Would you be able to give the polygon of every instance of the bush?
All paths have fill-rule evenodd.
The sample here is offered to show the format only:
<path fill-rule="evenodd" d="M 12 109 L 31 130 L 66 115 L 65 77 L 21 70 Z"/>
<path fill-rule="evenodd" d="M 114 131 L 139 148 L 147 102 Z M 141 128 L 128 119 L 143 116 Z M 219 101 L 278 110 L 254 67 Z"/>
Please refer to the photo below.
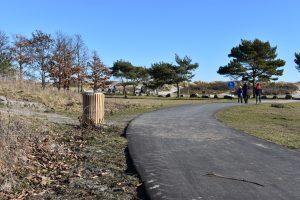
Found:
<path fill-rule="evenodd" d="M 196 98 L 200 96 L 196 93 L 192 93 L 190 96 L 190 98 Z"/>
<path fill-rule="evenodd" d="M 285 99 L 292 99 L 292 95 L 290 94 L 286 94 Z"/>
<path fill-rule="evenodd" d="M 187 87 L 185 87 L 181 89 L 182 93 L 187 94 L 190 92 L 193 93 L 206 94 L 219 92 L 223 92 L 228 90 L 227 83 L 227 82 L 218 81 L 216 82 L 196 82 L 193 84 L 191 84 Z"/>
<path fill-rule="evenodd" d="M 271 107 L 280 108 L 285 108 L 287 106 L 283 104 L 275 103 L 277 104 L 271 104 Z"/>
<path fill-rule="evenodd" d="M 224 99 L 228 99 L 232 100 L 234 98 L 232 96 L 226 95 L 225 94 Z"/>
<path fill-rule="evenodd" d="M 263 93 L 266 95 L 272 95 L 270 94 L 276 95 L 281 94 L 292 93 L 298 90 L 298 88 L 295 84 L 291 83 L 283 82 L 274 82 L 270 83 L 262 83 Z"/>

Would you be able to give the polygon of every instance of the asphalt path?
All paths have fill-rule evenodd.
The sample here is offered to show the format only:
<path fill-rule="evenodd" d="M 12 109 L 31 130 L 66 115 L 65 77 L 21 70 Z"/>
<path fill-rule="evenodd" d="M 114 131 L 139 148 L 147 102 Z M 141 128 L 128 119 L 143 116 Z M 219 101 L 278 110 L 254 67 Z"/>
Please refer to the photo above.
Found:
<path fill-rule="evenodd" d="M 144 114 L 132 121 L 128 127 L 126 133 L 129 143 L 129 151 L 135 165 L 145 185 L 148 194 L 151 199 L 169 199 L 188 200 L 209 199 L 251 200 L 255 199 L 272 200 L 282 199 L 287 200 L 293 200 L 300 199 L 300 152 L 295 151 L 257 138 L 228 127 L 215 118 L 215 114 L 218 110 L 232 106 L 237 104 L 218 103 L 214 104 L 182 106 L 160 110 Z"/>

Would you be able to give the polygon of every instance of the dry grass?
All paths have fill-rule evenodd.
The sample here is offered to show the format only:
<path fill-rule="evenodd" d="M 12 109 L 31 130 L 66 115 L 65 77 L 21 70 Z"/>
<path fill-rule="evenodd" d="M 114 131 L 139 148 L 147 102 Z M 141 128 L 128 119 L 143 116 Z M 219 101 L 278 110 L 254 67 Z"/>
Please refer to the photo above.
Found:
<path fill-rule="evenodd" d="M 265 104 L 244 106 L 236 107 L 224 110 L 218 113 L 217 116 L 219 119 L 223 121 L 230 126 L 244 131 L 257 137 L 282 145 L 295 149 L 300 150 L 300 103 L 292 103 L 288 104 Z"/>
<path fill-rule="evenodd" d="M 53 112 L 66 115 L 71 116 L 76 118 L 80 116 L 82 112 L 82 99 L 81 94 L 72 89 L 69 91 L 58 91 L 55 87 L 50 86 L 43 90 L 39 84 L 27 82 L 22 83 L 9 81 L 0 81 L 0 96 L 4 96 L 12 100 L 27 101 L 37 102 L 43 104 L 47 107 L 47 112 Z M 219 99 L 184 99 L 168 98 L 146 97 L 139 97 L 131 96 L 127 99 L 125 99 L 121 96 L 106 96 L 109 97 L 105 99 L 105 112 L 107 117 L 112 114 L 128 112 L 131 113 L 136 111 L 138 112 L 142 111 L 142 112 L 169 106 L 173 106 L 185 104 L 195 104 L 200 103 L 219 102 L 225 100 Z"/>
<path fill-rule="evenodd" d="M 106 117 L 114 124 L 98 129 L 84 129 L 79 127 L 51 124 L 41 119 L 17 116 L 12 113 L 1 113 L 0 119 L 0 199 L 10 199 L 14 198 L 27 199 L 129 199 L 135 199 L 139 198 L 138 188 L 142 185 L 134 172 L 126 154 L 127 141 L 125 137 L 120 137 L 127 123 L 136 114 L 164 107 L 186 104 L 217 102 L 221 100 L 209 99 L 184 100 L 159 98 L 150 98 L 144 97 L 140 98 L 132 97 L 125 99 L 121 97 L 114 97 L 105 99 L 105 109 Z M 54 112 L 76 117 L 81 116 L 81 95 L 73 90 L 59 92 L 54 88 L 50 87 L 42 90 L 39 84 L 28 83 L 0 82 L 0 94 L 13 100 L 39 102 L 46 106 L 48 112 Z"/>
<path fill-rule="evenodd" d="M 23 83 L 12 81 L 0 81 L 0 96 L 4 96 L 12 100 L 37 102 L 43 104 L 47 107 L 48 112 L 68 113 L 70 114 L 75 113 L 79 113 L 81 110 L 81 95 L 73 91 L 59 91 L 51 86 L 43 90 L 39 84 L 28 82 L 23 82 Z"/>
<path fill-rule="evenodd" d="M 39 120 L 35 120 L 36 123 L 29 123 L 31 120 L 28 118 L 16 116 L 10 113 L 0 113 L 0 175 L 0 191 L 5 192 L 13 192 L 14 189 L 19 187 L 20 182 L 19 177 L 24 173 L 26 173 L 29 162 L 32 157 L 33 152 L 35 147 L 39 142 L 42 138 L 47 137 L 48 130 L 48 125 Z"/>

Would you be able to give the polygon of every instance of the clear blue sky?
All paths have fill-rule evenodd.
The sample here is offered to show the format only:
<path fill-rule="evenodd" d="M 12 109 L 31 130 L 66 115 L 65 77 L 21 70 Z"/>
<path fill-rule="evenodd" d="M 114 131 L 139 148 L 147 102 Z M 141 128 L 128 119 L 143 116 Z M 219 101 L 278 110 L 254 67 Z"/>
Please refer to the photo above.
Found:
<path fill-rule="evenodd" d="M 187 55 L 200 64 L 199 68 L 195 71 L 196 75 L 193 80 L 209 81 L 230 79 L 221 76 L 216 73 L 219 67 L 227 64 L 229 60 L 227 56 L 231 48 L 239 44 L 241 39 L 252 40 L 256 38 L 270 42 L 272 46 L 278 46 L 278 57 L 285 60 L 284 75 L 278 80 L 294 82 L 300 80 L 300 74 L 294 67 L 294 53 L 300 51 L 300 35 L 299 16 L 300 0 L 295 0 L 47 0 L 1 0 L 0 29 L 4 31 L 9 35 L 14 34 L 22 34 L 29 36 L 34 30 L 38 29 L 54 35 L 58 30 L 70 35 L 81 34 L 90 51 L 96 50 L 106 65 L 112 66 L 113 62 L 119 59 L 127 60 L 137 65 L 150 67 L 152 63 L 162 61 L 174 63 L 174 56 L 176 52 L 181 56 Z"/>

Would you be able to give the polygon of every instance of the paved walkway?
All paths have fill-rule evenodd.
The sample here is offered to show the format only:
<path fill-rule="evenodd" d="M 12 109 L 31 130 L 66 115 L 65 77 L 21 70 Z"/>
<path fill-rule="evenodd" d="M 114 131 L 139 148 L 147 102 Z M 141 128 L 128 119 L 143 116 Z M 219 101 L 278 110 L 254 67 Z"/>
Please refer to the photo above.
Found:
<path fill-rule="evenodd" d="M 300 153 L 275 144 L 270 143 L 227 127 L 215 119 L 214 115 L 216 111 L 237 104 L 219 104 L 195 105 L 183 106 L 161 110 L 145 114 L 135 119 L 129 126 L 127 130 L 127 135 L 129 142 L 129 150 L 135 165 L 142 179 L 145 183 L 146 189 L 151 199 L 174 199 L 183 200 L 214 199 L 229 200 L 278 199 L 291 200 L 300 199 Z"/>

